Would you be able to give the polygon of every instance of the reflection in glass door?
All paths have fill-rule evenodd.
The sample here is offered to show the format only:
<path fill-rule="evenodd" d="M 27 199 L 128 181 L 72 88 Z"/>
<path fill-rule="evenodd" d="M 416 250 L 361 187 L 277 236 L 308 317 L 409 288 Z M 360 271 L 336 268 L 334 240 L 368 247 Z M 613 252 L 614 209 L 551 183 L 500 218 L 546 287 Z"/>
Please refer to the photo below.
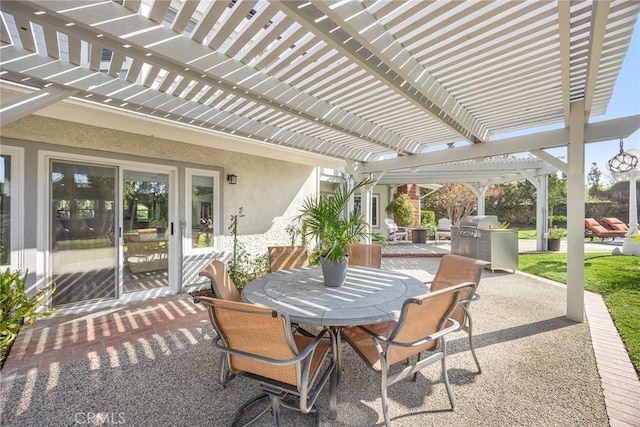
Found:
<path fill-rule="evenodd" d="M 124 261 L 123 276 L 123 291 L 127 293 L 169 286 L 169 234 L 167 230 L 169 215 L 169 175 L 164 173 L 146 172 L 130 170 L 124 170 L 123 177 L 123 232 L 122 237 Z"/>
<path fill-rule="evenodd" d="M 117 252 L 115 246 L 116 215 L 115 209 L 116 168 L 51 160 L 50 179 L 51 210 L 50 214 L 52 279 L 56 286 L 56 291 L 52 296 L 54 306 L 76 302 L 116 297 Z"/>

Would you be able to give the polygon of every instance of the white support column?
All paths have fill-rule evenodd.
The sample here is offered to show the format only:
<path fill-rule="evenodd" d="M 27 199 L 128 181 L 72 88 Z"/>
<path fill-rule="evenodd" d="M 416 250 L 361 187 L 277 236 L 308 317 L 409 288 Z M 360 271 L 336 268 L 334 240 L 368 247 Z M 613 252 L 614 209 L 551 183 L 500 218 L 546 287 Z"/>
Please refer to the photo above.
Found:
<path fill-rule="evenodd" d="M 372 219 L 372 203 L 373 185 L 365 185 L 361 190 L 361 209 L 365 216 L 367 223 L 367 232 L 370 233 L 372 232 L 372 225 L 371 227 Z M 367 235 L 364 243 L 370 244 L 372 241 L 371 235 Z"/>
<path fill-rule="evenodd" d="M 583 100 L 571 104 L 569 132 L 568 168 L 567 210 L 568 216 L 567 227 L 568 231 L 567 240 L 568 247 L 567 254 L 567 318 L 574 321 L 584 322 L 584 211 L 585 199 L 584 182 L 585 178 L 584 151 L 585 105 Z"/>
<path fill-rule="evenodd" d="M 470 183 L 463 184 L 472 191 L 477 197 L 477 215 L 485 215 L 485 197 L 487 186 L 476 186 Z"/>
<path fill-rule="evenodd" d="M 538 176 L 538 185 L 536 185 L 536 233 L 537 231 L 536 245 L 537 251 L 547 251 L 548 227 L 548 175 L 544 175 Z"/>
<path fill-rule="evenodd" d="M 548 174 L 544 173 L 534 175 L 525 171 L 521 171 L 520 174 L 524 176 L 536 189 L 536 250 L 540 252 L 547 250 L 548 229 Z"/>
<path fill-rule="evenodd" d="M 486 194 L 487 186 L 483 186 L 479 188 L 478 195 L 478 201 L 477 206 L 478 215 L 485 215 L 486 197 L 485 199 Z"/>
<path fill-rule="evenodd" d="M 638 226 L 638 212 L 636 184 L 637 179 L 640 177 L 640 165 L 628 173 L 630 186 L 629 197 L 629 230 L 624 237 L 622 253 L 626 255 L 640 256 L 640 242 L 635 240 L 640 233 Z M 640 157 L 640 150 L 629 150 L 629 153 Z"/>

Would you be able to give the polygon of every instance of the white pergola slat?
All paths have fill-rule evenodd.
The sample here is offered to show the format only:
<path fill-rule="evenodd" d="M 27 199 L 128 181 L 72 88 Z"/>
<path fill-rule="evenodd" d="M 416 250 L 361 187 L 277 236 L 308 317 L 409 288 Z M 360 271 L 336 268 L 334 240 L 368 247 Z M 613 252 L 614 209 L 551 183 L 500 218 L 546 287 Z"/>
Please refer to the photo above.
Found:
<path fill-rule="evenodd" d="M 173 121 L 176 125 L 230 132 L 266 143 L 367 164 L 364 170 L 380 170 L 431 161 L 430 147 L 455 144 L 456 150 L 474 142 L 478 149 L 468 151 L 517 153 L 523 146 L 511 140 L 492 141 L 497 134 L 551 124 L 568 124 L 570 103 L 584 100 L 586 118 L 605 112 L 640 10 L 640 3 L 633 0 L 558 2 L 412 1 L 366 0 L 307 2 L 285 1 L 136 0 L 116 1 L 39 0 L 1 3 L 2 83 L 41 88 L 51 84 L 71 90 L 75 98 Z M 567 135 L 555 135 L 561 139 L 546 146 L 534 143 L 533 150 L 568 145 Z M 481 146 L 490 142 L 504 145 L 498 150 L 483 150 Z M 405 157 L 388 162 L 399 153 Z"/>

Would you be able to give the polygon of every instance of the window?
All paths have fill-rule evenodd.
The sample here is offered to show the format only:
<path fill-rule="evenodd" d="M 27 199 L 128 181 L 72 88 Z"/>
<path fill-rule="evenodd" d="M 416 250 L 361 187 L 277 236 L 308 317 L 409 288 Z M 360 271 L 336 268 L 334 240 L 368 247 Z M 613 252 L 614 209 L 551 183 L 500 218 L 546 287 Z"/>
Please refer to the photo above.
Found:
<path fill-rule="evenodd" d="M 187 177 L 188 187 L 187 198 L 190 194 L 191 202 L 188 207 L 187 218 L 187 235 L 191 235 L 191 242 L 190 246 L 191 250 L 206 249 L 214 248 L 219 244 L 217 236 L 223 234 L 220 229 L 222 222 L 220 219 L 219 196 L 219 178 L 220 174 L 217 172 L 198 170 L 187 170 Z"/>
<path fill-rule="evenodd" d="M 378 211 L 379 201 L 379 194 L 372 194 L 372 211 L 371 226 L 376 228 L 379 227 L 379 215 Z M 361 197 L 358 193 L 354 197 L 354 207 L 358 209 L 362 209 L 361 206 Z"/>
<path fill-rule="evenodd" d="M 20 207 L 21 189 L 22 150 L 5 146 L 0 146 L 0 265 L 5 267 L 9 266 L 14 269 L 21 269 L 21 259 L 19 250 L 22 246 L 22 232 L 23 222 L 19 211 Z"/>

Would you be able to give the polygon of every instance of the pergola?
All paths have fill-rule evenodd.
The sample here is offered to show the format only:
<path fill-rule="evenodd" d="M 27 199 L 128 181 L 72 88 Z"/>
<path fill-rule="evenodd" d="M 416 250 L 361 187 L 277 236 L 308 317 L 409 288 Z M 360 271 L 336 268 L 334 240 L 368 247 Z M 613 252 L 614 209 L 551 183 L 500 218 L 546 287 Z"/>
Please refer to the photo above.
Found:
<path fill-rule="evenodd" d="M 470 182 L 483 182 L 483 175 L 504 178 L 516 173 L 535 180 L 539 175 L 522 166 L 517 173 L 492 157 L 528 152 L 540 159 L 537 170 L 562 169 L 568 174 L 569 196 L 568 318 L 583 320 L 584 144 L 626 137 L 640 128 L 640 115 L 591 124 L 590 118 L 605 112 L 630 41 L 640 7 L 639 1 L 557 1 L 546 2 L 478 1 L 410 1 L 370 0 L 328 1 L 94 0 L 72 1 L 2 1 L 0 78 L 3 85 L 21 93 L 19 98 L 2 104 L 2 126 L 58 102 L 81 102 L 90 109 L 116 109 L 152 124 L 158 121 L 213 134 L 221 133 L 275 147 L 300 151 L 343 162 L 358 174 L 423 183 L 441 173 L 438 165 L 456 163 L 465 168 Z M 561 129 L 497 140 L 495 135 L 560 123 Z M 543 150 L 568 146 L 568 162 L 561 161 Z"/>

